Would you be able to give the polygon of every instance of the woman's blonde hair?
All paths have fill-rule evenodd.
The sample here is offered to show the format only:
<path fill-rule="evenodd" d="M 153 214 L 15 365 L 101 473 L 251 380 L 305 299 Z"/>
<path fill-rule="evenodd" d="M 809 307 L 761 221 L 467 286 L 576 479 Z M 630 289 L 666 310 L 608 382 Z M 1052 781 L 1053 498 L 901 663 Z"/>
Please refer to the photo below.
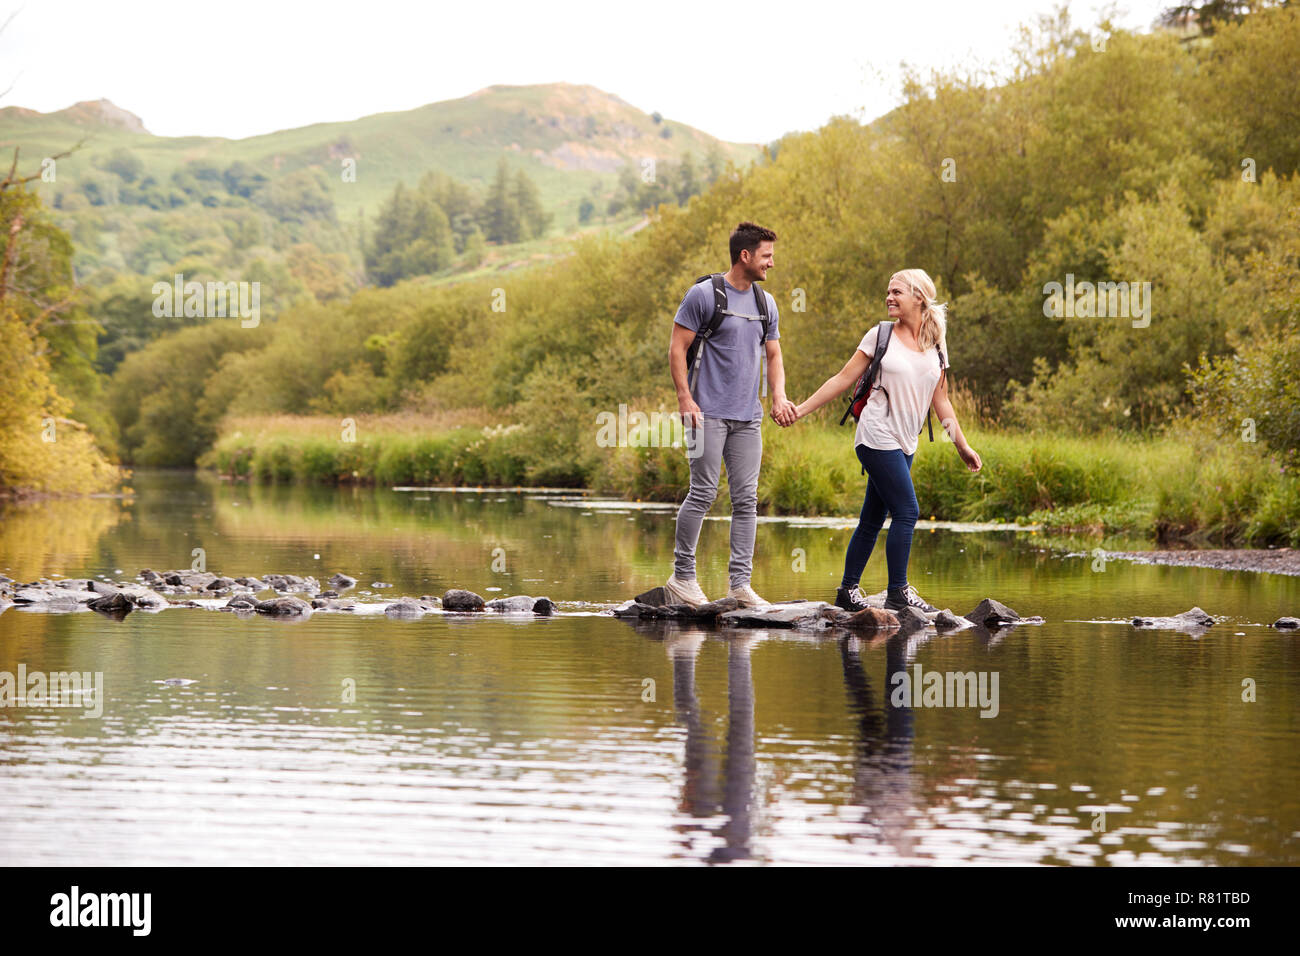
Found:
<path fill-rule="evenodd" d="M 925 271 L 920 269 L 905 269 L 894 274 L 891 278 L 900 278 L 908 285 L 913 295 L 918 298 L 921 304 L 921 319 L 917 339 L 917 346 L 922 350 L 927 350 L 937 344 L 946 351 L 946 303 L 936 302 L 936 289 L 933 281 Z"/>

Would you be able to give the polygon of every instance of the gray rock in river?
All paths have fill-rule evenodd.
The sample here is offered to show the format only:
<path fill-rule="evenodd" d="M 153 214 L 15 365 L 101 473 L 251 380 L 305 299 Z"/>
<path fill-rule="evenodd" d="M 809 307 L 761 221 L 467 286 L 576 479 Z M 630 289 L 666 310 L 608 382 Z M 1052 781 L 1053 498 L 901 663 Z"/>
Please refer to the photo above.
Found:
<path fill-rule="evenodd" d="M 961 630 L 976 626 L 968 618 L 956 616 L 950 609 L 942 609 L 934 618 L 933 623 L 938 631 Z"/>
<path fill-rule="evenodd" d="M 254 598 L 246 594 L 238 594 L 231 597 L 223 607 L 223 609 L 236 609 L 240 608 L 248 610 L 255 610 L 259 602 Z"/>
<path fill-rule="evenodd" d="M 133 601 L 124 593 L 118 591 L 108 595 L 102 595 L 87 602 L 87 606 L 92 610 L 105 612 L 124 611 L 129 611 L 135 608 Z"/>
<path fill-rule="evenodd" d="M 1300 628 L 1300 618 L 1292 617 L 1281 617 L 1270 626 L 1280 629 L 1293 629 Z"/>
<path fill-rule="evenodd" d="M 38 582 L 18 588 L 14 594 L 13 599 L 16 604 L 49 606 L 50 605 L 70 606 L 73 608 L 102 596 L 96 592 L 87 590 L 74 590 L 58 587 L 54 585 Z"/>
<path fill-rule="evenodd" d="M 329 578 L 327 582 L 331 587 L 341 591 L 354 587 L 356 584 L 356 580 L 350 576 L 340 573 L 336 573 Z"/>
<path fill-rule="evenodd" d="M 533 597 L 525 595 L 517 595 L 508 597 L 495 599 L 486 603 L 486 610 L 507 613 L 532 613 L 547 616 L 554 615 L 556 604 L 547 597 Z"/>
<path fill-rule="evenodd" d="M 406 618 L 419 618 L 425 614 L 427 609 L 416 599 L 409 597 L 401 597 L 385 607 L 384 614 L 389 617 Z"/>
<path fill-rule="evenodd" d="M 263 579 L 268 587 L 281 592 L 310 591 L 314 593 L 320 590 L 319 583 L 311 576 L 302 577 L 291 574 L 267 574 Z"/>
<path fill-rule="evenodd" d="M 688 616 L 696 620 L 703 621 L 715 620 L 722 614 L 736 610 L 740 608 L 740 602 L 735 598 L 724 597 L 713 601 L 702 604 L 690 609 Z"/>
<path fill-rule="evenodd" d="M 508 597 L 494 599 L 486 603 L 485 609 L 498 612 L 532 613 L 536 599 L 526 595 L 517 595 Z"/>
<path fill-rule="evenodd" d="M 900 626 L 900 618 L 895 612 L 882 608 L 868 607 L 854 613 L 837 607 L 831 607 L 825 614 L 826 619 L 832 624 L 854 630 L 860 633 L 873 633 L 897 630 Z"/>
<path fill-rule="evenodd" d="M 127 596 L 136 607 L 146 609 L 158 609 L 170 606 L 166 598 L 146 587 L 138 585 L 125 585 L 119 589 L 121 593 Z"/>
<path fill-rule="evenodd" d="M 167 599 L 160 594 L 138 584 L 127 584 L 120 588 L 102 589 L 85 603 L 91 610 L 112 612 L 116 611 L 129 611 L 141 606 L 148 610 L 159 610 L 163 607 L 171 607 Z"/>
<path fill-rule="evenodd" d="M 548 597 L 530 597 L 526 594 L 512 594 L 512 597 L 498 597 L 488 602 L 485 606 L 487 610 L 507 614 L 540 614 L 547 617 L 555 613 L 555 602 Z"/>
<path fill-rule="evenodd" d="M 758 627 L 812 629 L 834 626 L 839 609 L 825 602 L 809 601 L 799 601 L 787 603 L 741 608 L 718 615 L 718 623 L 722 625 L 753 628 Z"/>
<path fill-rule="evenodd" d="M 651 607 L 661 607 L 669 605 L 671 602 L 664 587 L 658 586 L 634 597 L 632 600 L 637 603 Z"/>
<path fill-rule="evenodd" d="M 260 613 L 276 616 L 308 616 L 313 612 L 310 604 L 300 598 L 293 596 L 282 596 L 266 601 L 260 602 L 255 606 L 255 610 Z"/>
<path fill-rule="evenodd" d="M 1170 617 L 1133 617 L 1132 622 L 1134 627 L 1184 630 L 1199 630 L 1210 627 L 1215 623 L 1214 618 L 1198 607 L 1194 607 L 1189 610 Z"/>
<path fill-rule="evenodd" d="M 663 596 L 663 588 L 656 588 L 613 609 L 614 616 L 626 619 L 684 620 L 699 623 L 714 623 L 722 614 L 740 609 L 739 602 L 734 598 L 725 598 L 697 606 L 667 603 L 653 604 L 639 599 L 648 596 L 651 601 L 660 600 Z"/>
<path fill-rule="evenodd" d="M 1019 614 L 1005 605 L 991 598 L 984 598 L 979 605 L 965 616 L 967 620 L 976 625 L 991 628 L 1019 622 L 1022 620 Z"/>
<path fill-rule="evenodd" d="M 612 614 L 616 617 L 626 619 L 656 618 L 662 616 L 659 612 L 660 608 L 633 600 L 629 600 L 613 609 Z"/>
<path fill-rule="evenodd" d="M 473 592 L 461 589 L 451 589 L 444 594 L 441 600 L 443 609 L 447 611 L 466 611 L 475 612 L 485 610 L 485 601 L 481 596 Z"/>

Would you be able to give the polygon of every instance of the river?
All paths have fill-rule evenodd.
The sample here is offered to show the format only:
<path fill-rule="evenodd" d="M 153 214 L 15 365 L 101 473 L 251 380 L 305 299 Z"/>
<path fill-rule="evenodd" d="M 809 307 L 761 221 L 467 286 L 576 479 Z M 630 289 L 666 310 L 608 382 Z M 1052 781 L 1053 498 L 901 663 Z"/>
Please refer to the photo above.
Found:
<path fill-rule="evenodd" d="M 191 608 L 131 612 L 120 622 L 88 610 L 60 615 L 11 607 L 0 614 L 0 673 L 74 671 L 103 674 L 102 710 L 44 704 L 0 707 L 0 864 L 790 864 L 795 863 L 1300 864 L 1300 639 L 1265 625 L 1300 610 L 1300 577 L 1098 561 L 1088 550 L 1052 547 L 1033 532 L 920 527 L 912 549 L 911 580 L 930 602 L 964 615 L 986 595 L 1046 622 L 998 631 L 866 640 L 835 632 L 746 631 L 624 624 L 607 609 L 663 581 L 672 566 L 673 509 L 571 495 L 234 485 L 188 472 L 136 472 L 131 497 L 9 504 L 0 509 L 0 572 L 21 582 L 44 576 L 132 579 L 142 569 L 206 568 L 227 575 L 348 573 L 359 582 L 349 595 L 375 602 L 466 587 L 488 598 L 524 593 L 557 601 L 556 617 L 430 614 L 414 621 L 336 612 L 288 621 Z M 831 599 L 852 521 L 762 521 L 753 586 L 768 600 Z M 979 674 L 996 706 L 944 706 L 898 698 L 895 673 Z M 702 535 L 700 578 L 711 598 L 725 586 L 727 521 L 709 520 Z M 1174 614 L 1196 604 L 1219 620 L 1203 634 L 1133 628 L 1133 615 Z M 863 589 L 884 588 L 883 534 Z"/>

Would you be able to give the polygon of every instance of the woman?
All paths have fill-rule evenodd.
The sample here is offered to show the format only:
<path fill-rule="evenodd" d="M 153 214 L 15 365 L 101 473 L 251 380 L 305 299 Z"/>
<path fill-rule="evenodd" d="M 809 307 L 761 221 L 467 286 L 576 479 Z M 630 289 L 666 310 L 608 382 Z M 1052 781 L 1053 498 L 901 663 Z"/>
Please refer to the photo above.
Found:
<path fill-rule="evenodd" d="M 860 416 L 855 436 L 855 451 L 869 478 L 859 523 L 850 542 L 835 605 L 854 612 L 869 606 L 858 584 L 888 512 L 892 522 L 886 541 L 888 580 L 886 607 L 898 611 L 910 606 L 924 612 L 936 611 L 908 584 L 907 569 L 914 527 L 920 513 L 909 473 L 927 410 L 932 408 L 956 446 L 959 455 L 973 473 L 982 467 L 980 457 L 965 439 L 947 395 L 946 376 L 947 360 L 945 306 L 936 302 L 934 283 L 922 269 L 907 269 L 891 277 L 886 298 L 887 312 L 894 324 L 876 383 Z M 796 409 L 796 420 L 818 409 L 855 384 L 865 372 L 875 351 L 879 324 L 865 335 L 850 361 Z"/>

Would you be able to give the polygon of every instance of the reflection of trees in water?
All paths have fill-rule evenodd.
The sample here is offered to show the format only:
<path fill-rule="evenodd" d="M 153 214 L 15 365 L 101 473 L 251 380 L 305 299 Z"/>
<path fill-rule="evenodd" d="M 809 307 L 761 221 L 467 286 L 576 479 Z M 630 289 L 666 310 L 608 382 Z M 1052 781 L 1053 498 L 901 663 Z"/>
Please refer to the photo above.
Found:
<path fill-rule="evenodd" d="M 915 647 L 909 645 L 909 637 L 898 635 L 885 640 L 886 663 L 883 687 L 878 700 L 860 656 L 861 642 L 853 636 L 840 640 L 841 657 L 850 710 L 857 718 L 858 735 L 854 748 L 853 803 L 865 808 L 864 823 L 875 827 L 881 841 L 905 858 L 913 857 L 915 840 L 911 833 L 911 812 L 916 803 L 913 774 L 913 715 L 910 707 L 896 706 L 891 699 L 891 676 L 904 669 Z"/>
<path fill-rule="evenodd" d="M 72 577 L 92 570 L 98 572 L 100 538 L 118 527 L 126 511 L 122 500 L 105 498 L 81 498 L 77 499 L 48 499 L 24 502 L 0 503 L 0 555 L 4 556 L 5 574 L 20 582 L 54 574 Z"/>

